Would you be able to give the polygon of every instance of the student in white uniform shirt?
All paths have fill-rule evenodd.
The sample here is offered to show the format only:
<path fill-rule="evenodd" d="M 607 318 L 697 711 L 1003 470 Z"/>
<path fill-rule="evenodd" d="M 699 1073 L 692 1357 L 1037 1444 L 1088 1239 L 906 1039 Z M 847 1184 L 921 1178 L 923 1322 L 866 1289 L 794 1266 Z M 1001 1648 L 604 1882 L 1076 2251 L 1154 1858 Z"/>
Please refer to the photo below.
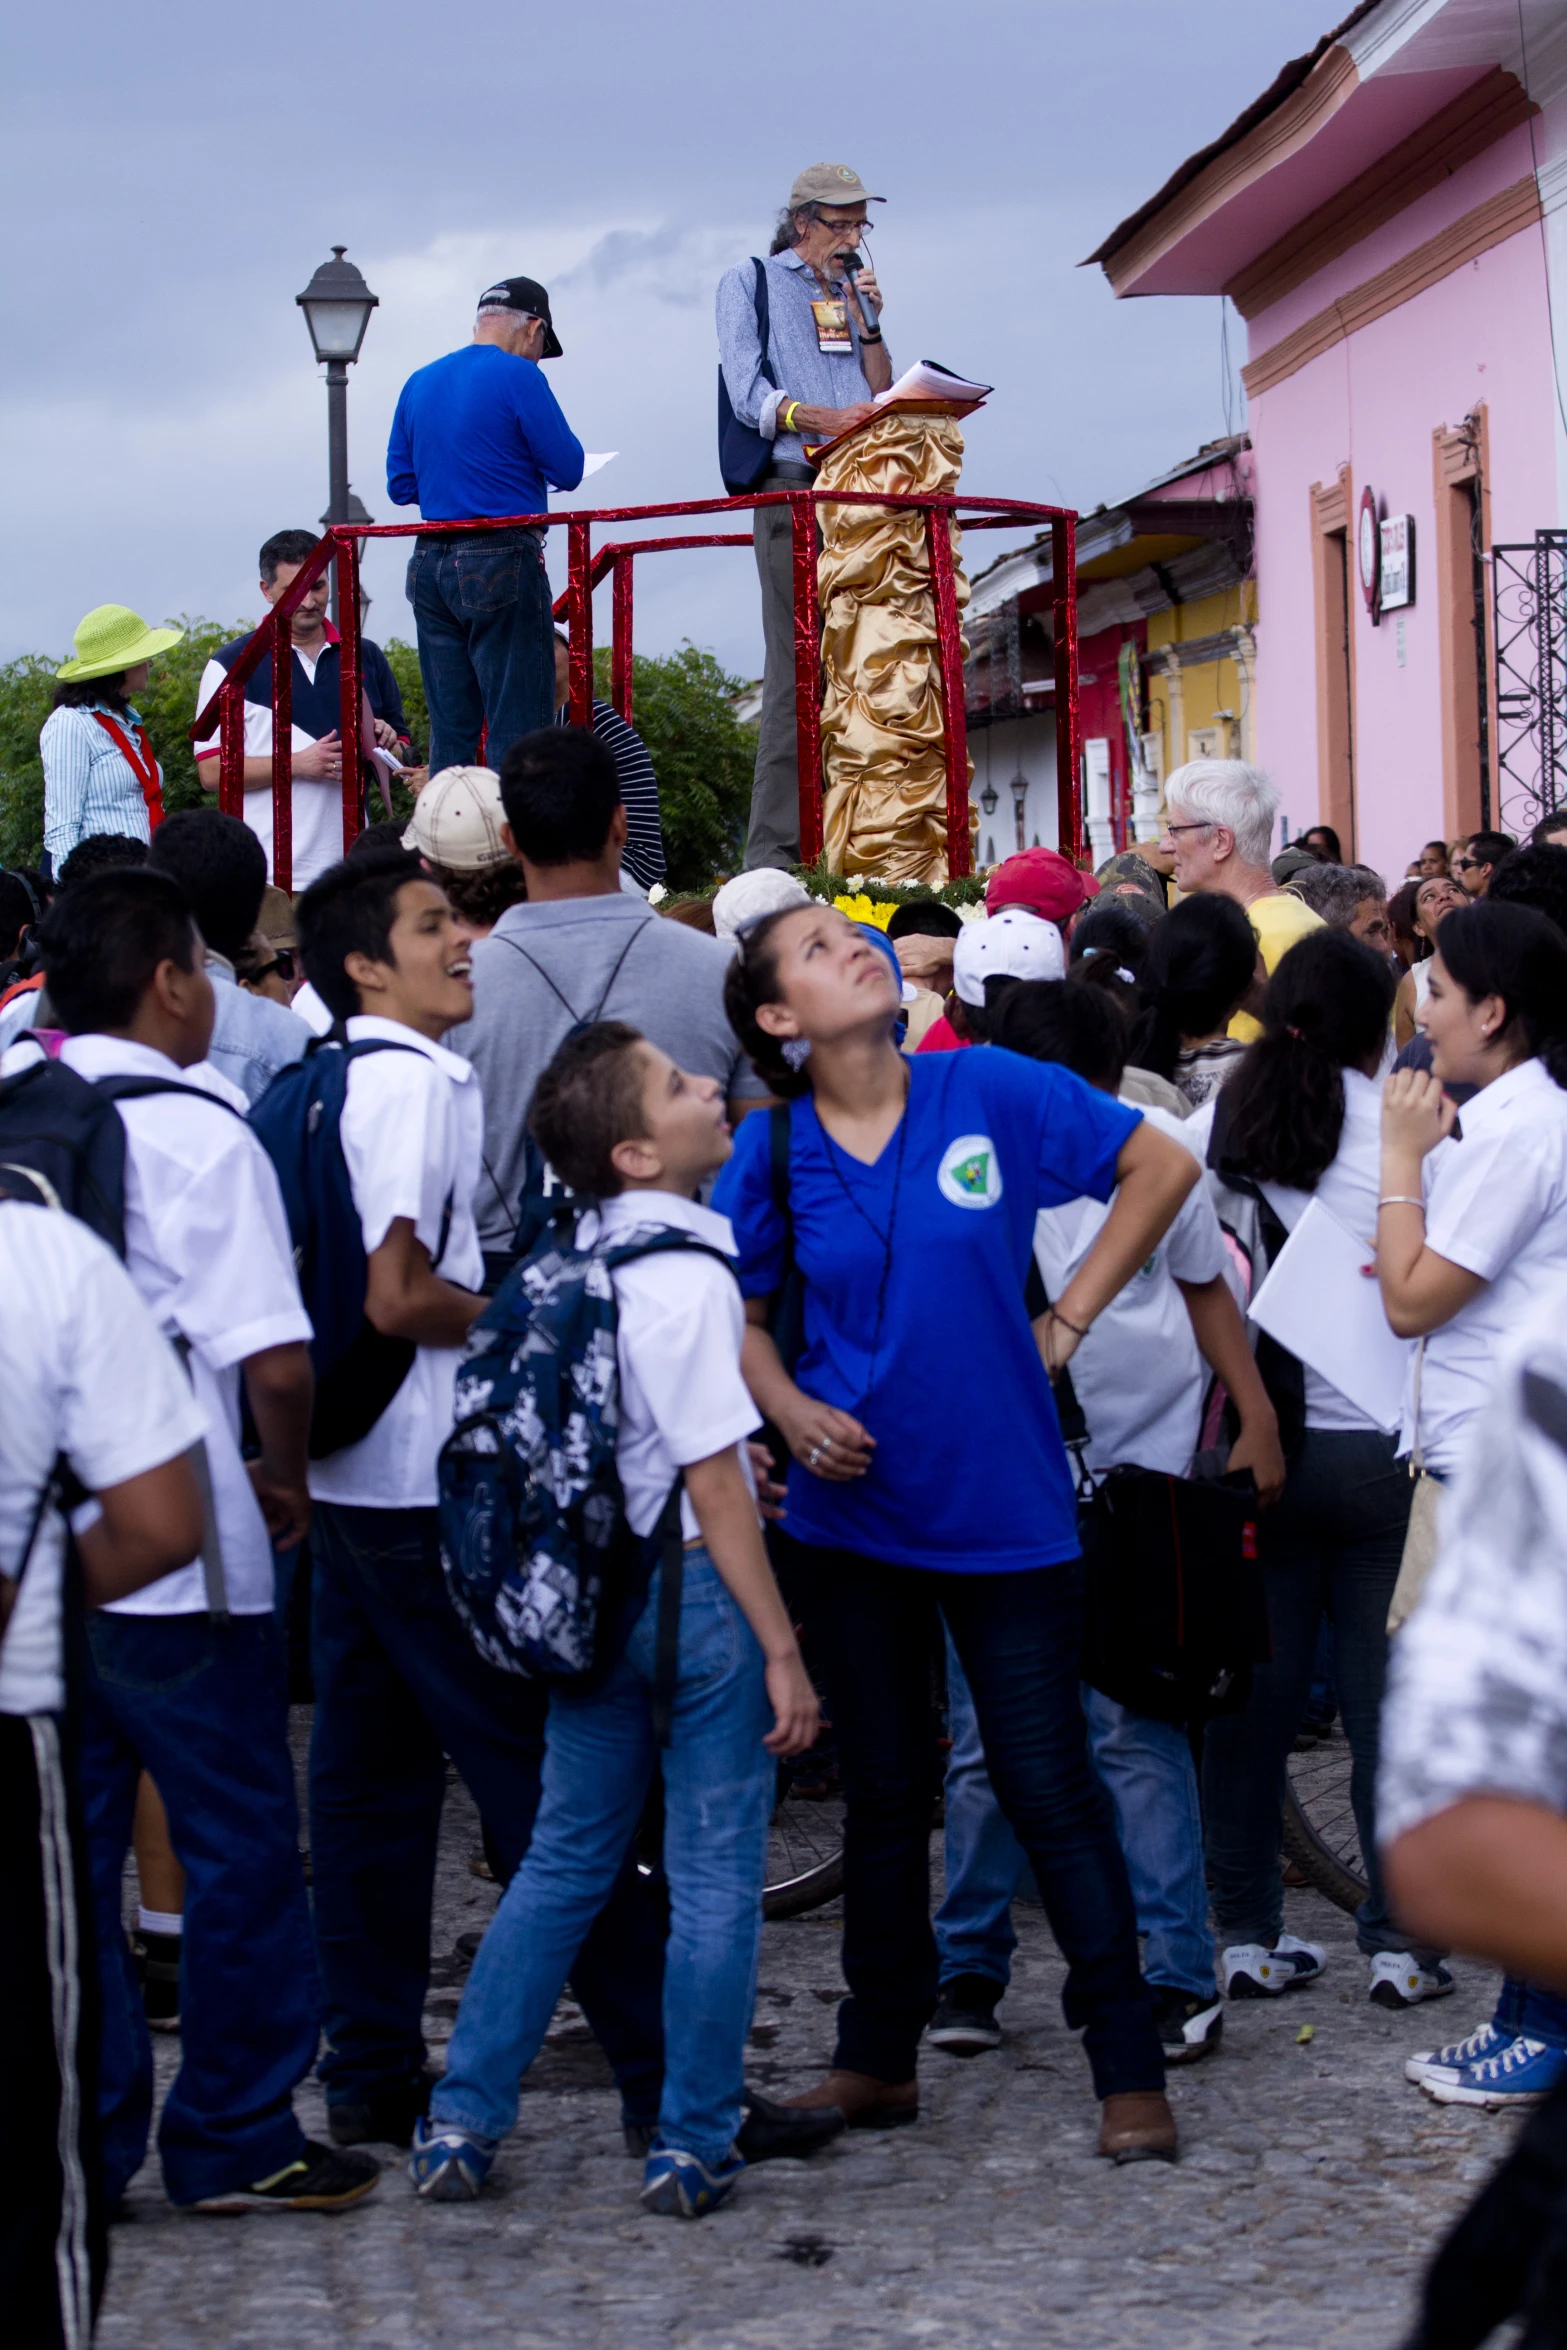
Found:
<path fill-rule="evenodd" d="M 736 1277 L 711 1255 L 681 1250 L 614 1270 L 622 1422 L 615 1449 L 630 1530 L 644 1539 L 649 1588 L 620 1662 L 592 1692 L 554 1688 L 549 1715 L 547 1784 L 534 1840 L 480 1947 L 428 2118 L 416 2132 L 410 2170 L 416 2190 L 438 2202 L 473 2199 L 518 2114 L 518 2078 L 537 2054 L 583 1934 L 614 1883 L 656 1771 L 663 1777 L 671 1914 L 665 2006 L 667 2069 L 641 2188 L 644 2208 L 692 2219 L 716 2208 L 745 2167 L 742 2062 L 754 2004 L 767 1834 L 779 1757 L 801 1752 L 815 1739 L 820 1711 L 764 1549 L 746 1440 L 760 1422 L 740 1369 L 745 1316 Z M 624 1022 L 595 1022 L 568 1035 L 538 1081 L 531 1130 L 546 1159 L 573 1189 L 599 1202 L 597 1231 L 617 1241 L 642 1228 L 676 1228 L 719 1255 L 733 1254 L 729 1221 L 694 1201 L 731 1150 L 720 1081 L 688 1074 Z M 652 1708 L 662 1565 L 655 1563 L 664 1503 L 679 1478 L 685 1543 L 668 1745 L 656 1743 Z M 820 2139 L 842 2127 L 839 2115 L 789 2116 Z"/>
<path fill-rule="evenodd" d="M 350 1043 L 375 1040 L 402 1047 L 353 1060 L 339 1133 L 370 1267 L 365 1311 L 381 1333 L 417 1342 L 404 1383 L 366 1437 L 311 1464 L 314 1719 L 310 1782 L 314 1909 L 328 2045 L 320 2069 L 336 2143 L 407 2142 L 431 2092 L 422 2031 L 438 1834 L 448 1755 L 478 1804 L 498 1875 L 509 1880 L 527 1847 L 538 1802 L 547 1690 L 481 1661 L 445 1597 L 437 1523 L 437 1455 L 452 1426 L 454 1381 L 469 1326 L 482 1307 L 482 1261 L 471 1207 L 482 1163 L 483 1105 L 475 1068 L 440 1044 L 441 1033 L 472 1016 L 467 934 L 415 855 L 384 845 L 358 852 L 325 874 L 298 903 L 298 931 L 306 974 Z M 661 2067 L 659 1919 L 628 1851 L 621 1881 L 574 1968 L 574 1990 L 618 2073 L 627 2124 L 644 2127 L 656 2115 Z"/>
<path fill-rule="evenodd" d="M 1399 1448 L 1421 1472 L 1416 1511 L 1459 1469 L 1508 1344 L 1558 1296 L 1567 1315 L 1567 945 L 1558 925 L 1530 907 L 1485 899 L 1448 913 L 1438 925 L 1429 988 L 1417 1022 L 1433 1048 L 1431 1073 L 1401 1069 L 1389 1081 L 1383 1097 L 1378 1263 L 1384 1303 L 1394 1331 L 1423 1341 L 1408 1380 Z M 1441 2101 L 1503 2106 L 1532 2104 L 1567 2077 L 1567 1996 L 1509 1977 L 1492 2020 L 1466 2039 L 1409 2060 L 1418 2083 Z M 1455 1082 L 1478 1088 L 1457 1114 L 1443 1087 Z"/>
<path fill-rule="evenodd" d="M 1286 1428 L 1291 1470 L 1282 1501 L 1258 1526 L 1273 1650 L 1272 1662 L 1254 1669 L 1251 1697 L 1241 1713 L 1211 1723 L 1204 1741 L 1204 1799 L 1213 1894 L 1227 1994 L 1254 1999 L 1304 1987 L 1324 1970 L 1323 1947 L 1283 1933 L 1280 1839 L 1287 1760 L 1308 1706 L 1323 1616 L 1332 1622 L 1335 1685 L 1352 1761 L 1350 1792 L 1370 1887 L 1357 1915 L 1357 1946 L 1370 1963 L 1368 1990 L 1374 2002 L 1395 2008 L 1447 1993 L 1454 1981 L 1438 1954 L 1417 1946 L 1390 1912 L 1376 1864 L 1375 1777 L 1387 1648 L 1386 1623 L 1410 1515 L 1410 1483 L 1396 1462 L 1394 1437 L 1318 1374 L 1281 1353 L 1278 1358 L 1294 1389 Z M 1376 1232 L 1380 1142 L 1380 1069 L 1395 981 L 1386 960 L 1347 933 L 1323 928 L 1299 942 L 1278 962 L 1263 1005 L 1264 1032 L 1197 1128 L 1223 1221 L 1240 1229 L 1256 1188 L 1288 1231 L 1315 1197 L 1364 1243 L 1369 1264 Z"/>
<path fill-rule="evenodd" d="M 136 1076 L 157 1090 L 117 1104 L 125 1135 L 126 1268 L 161 1329 L 183 1350 L 202 1426 L 214 1532 L 199 1561 L 100 1611 L 90 1627 L 81 1768 L 105 1995 L 101 2110 L 106 2194 L 116 2201 L 144 2159 L 154 2091 L 145 2013 L 120 1924 L 121 1878 L 138 1778 L 145 1767 L 159 1788 L 187 1886 L 182 1961 L 182 2058 L 157 2133 L 166 2187 L 173 2202 L 209 2210 L 332 2208 L 370 2191 L 376 2166 L 307 2142 L 292 2109 L 292 2091 L 314 2060 L 320 2019 L 298 1835 L 282 1656 L 274 1614 L 274 1550 L 298 1543 L 309 1524 L 304 1453 L 313 1391 L 304 1314 L 276 1175 L 243 1116 L 243 1097 L 202 1063 L 213 1027 L 213 992 L 189 906 L 170 877 L 147 869 L 101 873 L 59 894 L 40 941 L 51 1002 L 68 1035 L 59 1057 L 83 1077 Z M 260 1442 L 248 1468 L 239 1451 L 241 1383 Z"/>
<path fill-rule="evenodd" d="M 173 1355 L 113 1254 L 83 1225 L 61 1213 L 7 1199 L 0 1206 L 0 1622 L 0 1880 L 6 1888 L 6 1926 L 0 1941 L 0 2012 L 6 2017 L 8 2096 L 33 2150 L 10 2166 L 0 2277 L 0 2300 L 12 2338 L 48 2350 L 86 2350 L 105 2275 L 107 2234 L 96 2149 L 97 2047 L 91 1889 L 66 1765 L 65 1518 L 55 1481 L 61 1460 L 98 1509 L 78 1519 L 79 1595 L 91 1606 L 127 1596 L 193 1557 L 201 1537 L 201 1496 L 187 1453 L 201 1435 L 202 1419 Z"/>
<path fill-rule="evenodd" d="M 1187 1197 L 1164 1239 L 1092 1326 L 1072 1358 L 1071 1380 L 1090 1434 L 1083 1463 L 1095 1477 L 1125 1463 L 1184 1477 L 1194 1462 L 1210 1365 L 1229 1385 L 1242 1423 L 1229 1466 L 1252 1471 L 1264 1503 L 1273 1500 L 1285 1477 L 1274 1417 L 1228 1283 L 1226 1247 L 1213 1206 L 1200 1183 Z M 1195 2062 L 1218 2045 L 1223 2018 L 1207 1916 L 1202 1820 L 1190 1743 L 1184 1725 L 1151 1719 L 1085 1684 L 1083 1699 L 1095 1765 L 1112 1798 L 1144 1943 L 1144 1965 L 1167 2063 Z M 953 1741 L 946 1782 L 946 1895 L 935 1922 L 942 1998 L 928 2035 L 933 2045 L 963 2056 L 1000 2043 L 993 2010 L 1008 1981 L 1015 1938 L 1008 1915 L 1024 1856 L 992 1793 L 971 1695 L 949 1640 L 948 1685 Z M 1072 981 L 1015 986 L 994 1021 L 997 1043 L 1034 1058 L 1061 1062 L 1089 1083 L 1113 1093 L 1121 1080 L 1127 1040 L 1123 1015 L 1102 989 Z M 1033 1252 L 1048 1300 L 1059 1299 L 1103 1229 L 1110 1209 L 1087 1198 L 1038 1213 Z M 1144 1118 L 1189 1148 L 1189 1124 L 1168 1112 L 1144 1107 Z"/>

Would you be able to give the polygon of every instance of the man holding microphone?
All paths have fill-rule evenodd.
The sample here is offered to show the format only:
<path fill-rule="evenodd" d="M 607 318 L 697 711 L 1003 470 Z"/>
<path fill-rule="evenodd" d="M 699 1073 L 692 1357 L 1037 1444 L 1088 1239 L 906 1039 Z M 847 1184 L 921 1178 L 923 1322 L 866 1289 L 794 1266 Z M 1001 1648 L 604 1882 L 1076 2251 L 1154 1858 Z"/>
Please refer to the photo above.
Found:
<path fill-rule="evenodd" d="M 540 361 L 561 355 L 546 290 L 533 279 L 513 276 L 482 292 L 471 344 L 417 371 L 404 386 L 394 416 L 387 457 L 389 495 L 397 505 L 418 504 L 425 521 L 544 513 L 549 489 L 574 490 L 581 482 L 584 454 L 543 376 Z M 514 740 L 551 724 L 554 708 L 554 644 L 542 529 L 515 528 L 416 538 L 407 578 L 430 717 L 430 772 L 477 761 L 481 730 L 488 724 L 486 760 L 495 769 Z"/>
<path fill-rule="evenodd" d="M 870 195 L 848 165 L 821 163 L 796 177 L 765 264 L 766 348 L 760 326 L 764 307 L 754 262 L 728 270 L 718 285 L 717 318 L 722 374 L 735 417 L 774 445 L 770 467 L 754 487 L 770 492 L 809 485 L 816 476 L 804 453 L 807 439 L 819 444 L 850 429 L 870 416 L 872 395 L 890 387 L 893 370 L 880 328 L 881 291 L 871 267 L 847 268 L 867 232 Z M 762 592 L 765 665 L 746 867 L 786 867 L 799 859 L 799 785 L 796 740 L 792 523 L 788 506 L 757 509 L 752 528 Z"/>

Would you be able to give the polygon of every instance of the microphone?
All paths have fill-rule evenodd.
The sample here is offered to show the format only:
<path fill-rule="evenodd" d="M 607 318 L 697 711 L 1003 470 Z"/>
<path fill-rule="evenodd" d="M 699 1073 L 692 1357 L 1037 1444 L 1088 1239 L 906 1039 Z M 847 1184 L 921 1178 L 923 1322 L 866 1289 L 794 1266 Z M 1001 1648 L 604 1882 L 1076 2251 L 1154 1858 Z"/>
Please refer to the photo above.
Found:
<path fill-rule="evenodd" d="M 855 293 L 863 315 L 866 331 L 874 333 L 878 326 L 878 314 L 875 306 L 868 296 L 860 293 L 858 285 L 858 275 L 866 265 L 863 257 L 857 250 L 843 256 L 844 271 Z"/>

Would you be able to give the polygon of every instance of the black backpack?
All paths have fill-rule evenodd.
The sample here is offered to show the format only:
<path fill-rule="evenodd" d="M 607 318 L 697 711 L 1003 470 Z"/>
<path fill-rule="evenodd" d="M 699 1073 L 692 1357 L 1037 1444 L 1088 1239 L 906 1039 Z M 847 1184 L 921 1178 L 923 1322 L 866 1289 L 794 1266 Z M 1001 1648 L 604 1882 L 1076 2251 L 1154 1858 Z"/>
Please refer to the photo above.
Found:
<path fill-rule="evenodd" d="M 60 1061 L 44 1059 L 0 1082 L 0 1197 L 63 1209 L 85 1223 L 124 1260 L 125 1130 L 114 1105 L 124 1100 L 166 1093 L 190 1095 L 230 1116 L 241 1116 L 230 1104 L 198 1087 L 152 1076 L 116 1075 L 90 1081 Z"/>

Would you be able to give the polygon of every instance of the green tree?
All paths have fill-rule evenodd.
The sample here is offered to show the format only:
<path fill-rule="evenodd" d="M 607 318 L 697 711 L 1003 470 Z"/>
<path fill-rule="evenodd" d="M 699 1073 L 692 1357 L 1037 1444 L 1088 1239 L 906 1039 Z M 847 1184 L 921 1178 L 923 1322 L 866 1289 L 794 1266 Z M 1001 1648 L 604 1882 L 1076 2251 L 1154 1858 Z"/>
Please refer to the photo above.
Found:
<path fill-rule="evenodd" d="M 633 722 L 648 747 L 658 781 L 668 869 L 667 886 L 674 892 L 700 891 L 740 866 L 749 811 L 757 731 L 736 718 L 732 700 L 745 682 L 726 673 L 713 655 L 687 643 L 671 656 L 633 658 Z M 596 686 L 602 699 L 609 691 L 609 653 L 601 649 L 596 656 Z"/>
<path fill-rule="evenodd" d="M 415 749 L 422 759 L 427 753 L 429 741 L 428 709 L 416 647 L 399 638 L 389 638 L 382 647 L 397 683 L 403 703 L 405 715 Z"/>
<path fill-rule="evenodd" d="M 0 861 L 7 865 L 36 865 L 43 845 L 43 775 L 37 737 L 51 709 L 58 663 L 44 655 L 24 655 L 0 667 Z M 149 682 L 135 702 L 164 771 L 163 803 L 167 811 L 204 804 L 189 729 L 197 713 L 197 695 L 202 670 L 215 649 L 256 625 L 243 620 L 228 625 L 182 616 L 166 624 L 184 629 L 182 641 L 153 663 Z"/>

